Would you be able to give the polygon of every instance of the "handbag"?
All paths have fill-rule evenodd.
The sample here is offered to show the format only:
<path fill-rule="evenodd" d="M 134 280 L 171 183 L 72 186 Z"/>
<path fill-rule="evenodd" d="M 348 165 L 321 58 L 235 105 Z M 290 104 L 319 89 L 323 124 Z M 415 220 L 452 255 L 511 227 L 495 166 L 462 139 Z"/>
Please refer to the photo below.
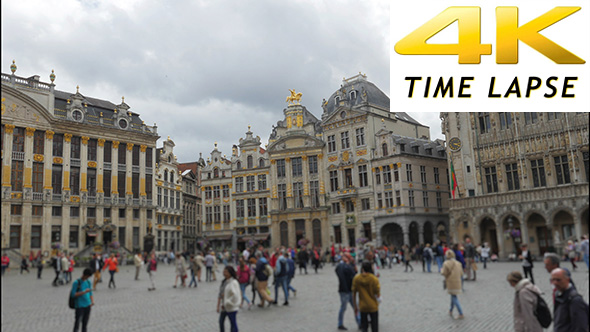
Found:
<path fill-rule="evenodd" d="M 119 271 L 118 265 L 115 270 L 116 273 L 120 272 Z"/>
<path fill-rule="evenodd" d="M 74 309 L 75 309 L 75 296 L 71 296 L 70 294 L 68 304 L 69 308 Z M 76 281 L 78 282 L 78 286 L 76 292 L 80 292 L 81 288 L 81 280 L 79 279 Z"/>

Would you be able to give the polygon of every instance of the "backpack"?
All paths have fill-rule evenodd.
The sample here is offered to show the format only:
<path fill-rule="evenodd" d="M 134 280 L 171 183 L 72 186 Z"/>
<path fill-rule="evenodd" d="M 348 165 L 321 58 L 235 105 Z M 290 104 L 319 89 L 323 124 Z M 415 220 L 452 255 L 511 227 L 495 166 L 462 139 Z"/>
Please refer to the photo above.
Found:
<path fill-rule="evenodd" d="M 75 296 L 71 296 L 71 294 L 70 293 L 68 304 L 69 308 L 74 309 L 75 309 Z M 79 279 L 77 280 L 78 284 L 76 292 L 80 292 L 81 288 L 81 280 Z"/>
<path fill-rule="evenodd" d="M 423 254 L 424 259 L 428 259 L 431 258 L 431 250 L 428 250 L 428 248 L 426 249 L 424 249 Z"/>
<path fill-rule="evenodd" d="M 278 277 L 282 277 L 287 275 L 287 265 L 286 261 L 282 261 L 281 260 L 277 261 L 279 262 L 281 270 L 277 276 Z"/>
<path fill-rule="evenodd" d="M 546 328 L 550 326 L 552 322 L 552 319 L 551 312 L 547 304 L 543 298 L 537 293 L 535 293 L 537 296 L 537 304 L 533 311 L 534 316 L 535 316 L 540 324 L 543 328 Z"/>

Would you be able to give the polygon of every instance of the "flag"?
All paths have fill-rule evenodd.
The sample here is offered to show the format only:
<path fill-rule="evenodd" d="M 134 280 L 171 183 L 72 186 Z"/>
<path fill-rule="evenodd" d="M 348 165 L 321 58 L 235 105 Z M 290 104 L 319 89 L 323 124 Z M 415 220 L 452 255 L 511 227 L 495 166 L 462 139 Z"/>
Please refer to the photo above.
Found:
<path fill-rule="evenodd" d="M 455 198 L 455 191 L 458 187 L 455 173 L 454 168 L 452 161 L 451 162 L 451 180 L 452 196 L 454 200 Z"/>

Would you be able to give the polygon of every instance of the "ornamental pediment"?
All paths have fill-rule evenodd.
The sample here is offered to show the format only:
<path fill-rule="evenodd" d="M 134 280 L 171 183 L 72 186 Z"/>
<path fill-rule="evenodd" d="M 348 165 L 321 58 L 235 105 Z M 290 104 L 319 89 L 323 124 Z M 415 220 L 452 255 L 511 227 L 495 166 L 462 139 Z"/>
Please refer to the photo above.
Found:
<path fill-rule="evenodd" d="M 1 114 L 3 122 L 28 124 L 34 127 L 46 125 L 49 126 L 53 116 L 41 105 L 33 99 L 12 88 L 2 85 L 1 110 Z"/>
<path fill-rule="evenodd" d="M 334 112 L 329 115 L 323 122 L 323 126 L 325 130 L 334 129 L 340 127 L 357 123 L 362 123 L 367 121 L 367 113 L 363 111 L 356 110 L 348 108 L 339 108 Z"/>

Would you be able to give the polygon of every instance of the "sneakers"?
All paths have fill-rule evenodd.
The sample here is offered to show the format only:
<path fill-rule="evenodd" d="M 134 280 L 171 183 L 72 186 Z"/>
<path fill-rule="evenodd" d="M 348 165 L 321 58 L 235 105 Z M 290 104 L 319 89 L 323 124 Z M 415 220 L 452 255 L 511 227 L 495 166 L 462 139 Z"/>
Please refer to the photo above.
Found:
<path fill-rule="evenodd" d="M 248 306 L 248 310 L 251 310 L 252 304 L 253 303 L 249 303 Z"/>
<path fill-rule="evenodd" d="M 455 319 L 460 320 L 464 319 L 464 315 L 460 315 Z"/>
<path fill-rule="evenodd" d="M 348 330 L 345 326 L 341 325 L 342 326 L 338 326 L 338 330 Z"/>
<path fill-rule="evenodd" d="M 288 306 L 289 304 L 289 302 L 287 301 L 283 303 L 284 306 Z"/>

